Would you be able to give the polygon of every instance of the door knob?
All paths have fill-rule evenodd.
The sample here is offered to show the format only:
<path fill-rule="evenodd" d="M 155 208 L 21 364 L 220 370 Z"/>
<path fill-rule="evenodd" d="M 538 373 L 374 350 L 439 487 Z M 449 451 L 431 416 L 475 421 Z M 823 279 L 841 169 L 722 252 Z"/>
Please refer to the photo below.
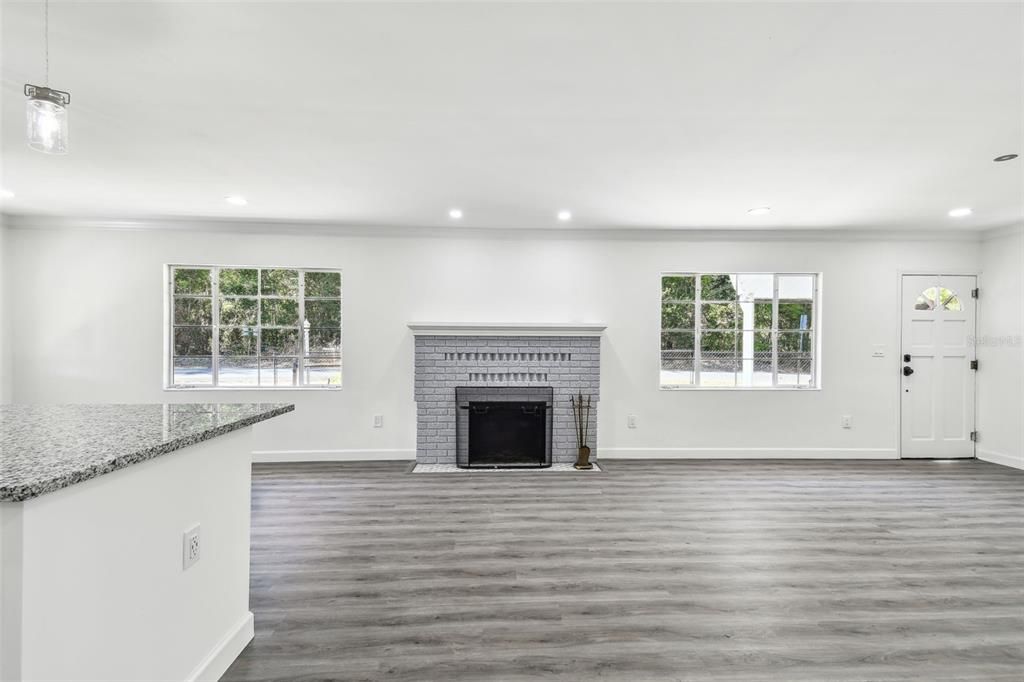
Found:
<path fill-rule="evenodd" d="M 904 376 L 908 376 L 913 375 L 914 371 L 911 367 L 907 366 L 903 366 L 903 374 Z"/>

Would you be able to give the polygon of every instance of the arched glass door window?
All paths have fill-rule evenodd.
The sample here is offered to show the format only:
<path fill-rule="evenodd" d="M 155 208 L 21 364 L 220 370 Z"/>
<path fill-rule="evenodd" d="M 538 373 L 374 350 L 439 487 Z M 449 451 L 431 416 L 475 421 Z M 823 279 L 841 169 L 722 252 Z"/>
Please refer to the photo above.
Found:
<path fill-rule="evenodd" d="M 962 305 L 958 296 L 955 292 L 944 287 L 929 287 L 922 292 L 917 298 L 915 304 L 915 310 L 934 310 L 938 309 L 955 312 L 960 312 L 962 309 Z"/>

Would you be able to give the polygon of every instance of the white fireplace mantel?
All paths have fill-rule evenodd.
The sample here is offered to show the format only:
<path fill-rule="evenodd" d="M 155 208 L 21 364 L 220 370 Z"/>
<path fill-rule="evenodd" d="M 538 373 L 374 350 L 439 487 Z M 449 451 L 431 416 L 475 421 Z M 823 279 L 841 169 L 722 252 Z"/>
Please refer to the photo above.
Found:
<path fill-rule="evenodd" d="M 442 322 L 412 322 L 407 325 L 413 332 L 414 336 L 535 336 L 542 337 L 565 336 L 579 336 L 588 337 L 601 336 L 607 325 L 602 323 L 464 323 Z"/>

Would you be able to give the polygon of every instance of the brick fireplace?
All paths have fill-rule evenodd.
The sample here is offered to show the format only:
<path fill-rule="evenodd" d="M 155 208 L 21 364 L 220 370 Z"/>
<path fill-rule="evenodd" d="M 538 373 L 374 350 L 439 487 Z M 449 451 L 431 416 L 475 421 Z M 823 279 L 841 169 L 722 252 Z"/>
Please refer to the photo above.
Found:
<path fill-rule="evenodd" d="M 605 326 L 598 324 L 544 324 L 476 325 L 418 323 L 409 325 L 415 335 L 415 398 L 417 405 L 417 462 L 423 464 L 457 464 L 457 388 L 550 388 L 552 397 L 551 430 L 551 462 L 570 463 L 576 460 L 576 441 L 570 397 L 579 393 L 592 396 L 596 408 L 592 410 L 589 445 L 597 456 L 597 406 L 600 395 L 600 338 Z"/>

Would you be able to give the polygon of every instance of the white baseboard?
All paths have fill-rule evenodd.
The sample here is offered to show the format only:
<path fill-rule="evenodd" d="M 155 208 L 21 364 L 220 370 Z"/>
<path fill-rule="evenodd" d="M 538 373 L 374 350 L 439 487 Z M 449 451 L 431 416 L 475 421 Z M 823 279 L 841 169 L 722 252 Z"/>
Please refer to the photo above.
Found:
<path fill-rule="evenodd" d="M 603 459 L 899 459 L 896 448 L 598 448 L 598 460 Z"/>
<path fill-rule="evenodd" d="M 257 450 L 253 452 L 253 461 L 262 463 L 277 462 L 315 462 L 348 461 L 399 460 L 414 460 L 417 452 L 413 449 L 352 449 L 350 450 Z"/>
<path fill-rule="evenodd" d="M 896 448 L 599 448 L 598 456 L 610 459 L 898 459 Z M 253 461 L 262 463 L 287 462 L 372 461 L 377 460 L 415 460 L 416 454 L 415 449 L 353 449 L 349 450 L 258 450 L 253 452 Z"/>
<path fill-rule="evenodd" d="M 1024 470 L 1024 458 L 1014 456 L 1004 453 L 978 448 L 976 454 L 977 458 L 984 461 Z"/>
<path fill-rule="evenodd" d="M 232 629 L 221 640 L 207 655 L 186 679 L 186 682 L 215 682 L 220 679 L 230 666 L 254 637 L 254 617 L 252 612 L 247 612 L 246 616 Z"/>

